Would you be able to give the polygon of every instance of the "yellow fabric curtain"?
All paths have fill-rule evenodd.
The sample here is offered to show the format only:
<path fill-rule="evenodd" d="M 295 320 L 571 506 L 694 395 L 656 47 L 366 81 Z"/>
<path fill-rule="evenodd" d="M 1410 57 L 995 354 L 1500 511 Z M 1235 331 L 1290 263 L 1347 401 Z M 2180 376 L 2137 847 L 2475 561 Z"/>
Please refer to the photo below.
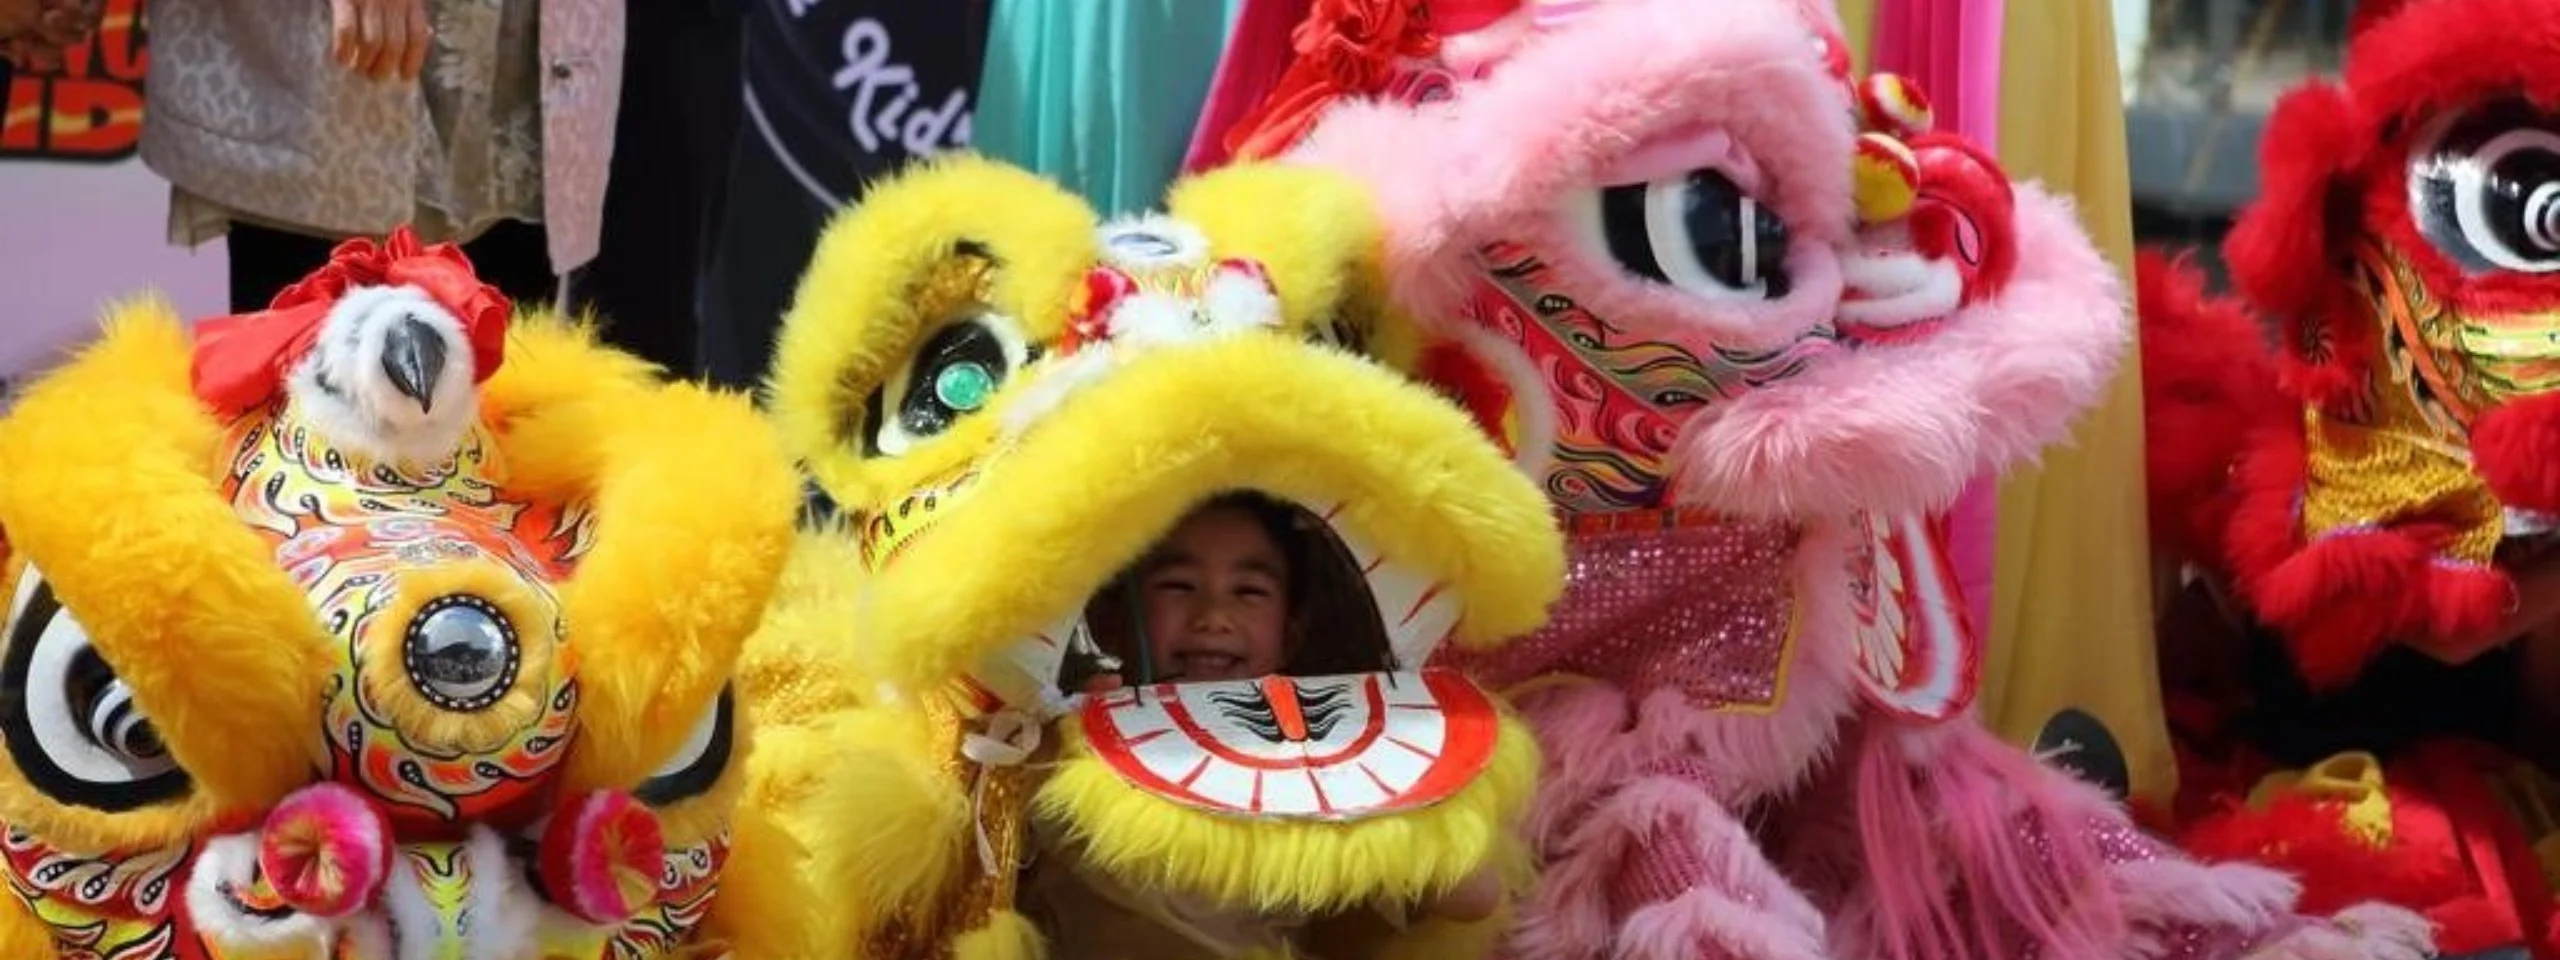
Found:
<path fill-rule="evenodd" d="M 2129 346 L 2117 379 L 2100 406 L 2078 425 L 2070 443 L 2047 451 L 2041 465 L 2008 477 L 2000 492 L 1995 593 L 1980 705 L 1985 722 L 2014 742 L 2029 743 L 2056 712 L 2073 706 L 2098 717 L 2120 741 L 2138 797 L 2165 802 L 2177 786 L 2157 681 L 2143 482 L 2143 429 L 2138 358 Z M 2084 225 L 2122 275 L 2130 277 L 2133 243 L 2124 123 L 2112 11 L 2104 0 L 2009 0 L 2005 5 L 1999 155 L 2009 173 L 2073 199 Z M 1847 38 L 1864 70 L 1878 0 L 1838 0 Z"/>
<path fill-rule="evenodd" d="M 1983 715 L 2001 734 L 2024 743 L 2058 710 L 2073 706 L 2097 716 L 2120 741 L 2139 797 L 2163 802 L 2175 792 L 2175 774 L 2162 707 L 2155 655 L 2144 487 L 2144 439 L 2138 354 L 2128 345 L 2117 379 L 2099 407 L 2077 426 L 2072 443 L 2047 451 L 2041 466 L 2009 477 L 2000 493 L 1995 613 L 1984 672 Z M 2005 22 L 2000 158 L 2014 178 L 2039 181 L 2076 201 L 2079 217 L 2122 276 L 2131 277 L 2133 238 L 2121 87 L 2111 9 L 2101 0 L 2008 0 Z"/>

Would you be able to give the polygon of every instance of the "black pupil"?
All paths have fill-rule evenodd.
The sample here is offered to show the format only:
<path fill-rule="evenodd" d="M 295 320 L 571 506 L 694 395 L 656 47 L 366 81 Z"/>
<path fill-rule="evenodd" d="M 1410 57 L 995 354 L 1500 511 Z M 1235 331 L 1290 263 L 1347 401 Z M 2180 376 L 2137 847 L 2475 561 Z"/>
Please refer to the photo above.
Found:
<path fill-rule="evenodd" d="M 120 688 L 112 669 L 94 649 L 84 648 L 76 653 L 66 672 L 64 698 L 76 717 L 84 719 L 84 731 L 95 745 L 132 759 L 147 760 L 161 756 L 165 750 L 150 723 L 137 717 L 135 704 L 126 696 L 109 696 Z"/>
<path fill-rule="evenodd" d="M 1727 287 L 1743 290 L 1762 283 L 1765 298 L 1785 297 L 1790 287 L 1782 264 L 1789 236 L 1784 221 L 1754 203 L 1746 215 L 1745 194 L 1729 177 L 1710 168 L 1691 171 L 1678 186 L 1658 183 L 1625 184 L 1602 190 L 1602 216 L 1607 243 L 1614 258 L 1631 271 L 1657 282 L 1671 283 L 1660 258 L 1689 256 L 1710 276 Z M 1689 242 L 1688 250 L 1659 250 L 1649 230 L 1646 209 L 1648 192 L 1659 189 L 1679 189 L 1683 222 Z"/>
<path fill-rule="evenodd" d="M 2548 197 L 2539 205 L 2530 202 L 2536 191 L 2560 181 L 2560 156 L 2540 149 L 2520 149 L 2499 158 L 2489 170 L 2483 186 L 2483 210 L 2487 227 L 2508 250 L 2532 259 L 2544 259 L 2560 253 L 2560 239 L 2554 236 L 2560 226 L 2553 218 L 2560 207 L 2552 204 Z"/>
<path fill-rule="evenodd" d="M 2503 267 L 2482 251 L 2499 251 L 2528 262 L 2560 261 L 2560 189 L 2560 155 L 2540 146 L 2527 145 L 2492 153 L 2485 151 L 2492 141 L 2515 131 L 2554 131 L 2553 119 L 2527 103 L 2501 100 L 2469 112 L 2411 171 L 2416 188 L 2414 218 L 2433 246 L 2468 270 L 2487 273 Z M 2479 187 L 2479 224 L 2466 230 L 2457 213 L 2465 198 L 2452 175 L 2456 165 L 2486 163 Z"/>
<path fill-rule="evenodd" d="M 945 404 L 935 389 L 942 370 L 964 363 L 976 363 L 991 376 L 990 388 L 1001 383 L 1007 369 L 1001 342 L 983 323 L 965 322 L 950 325 L 937 332 L 924 346 L 898 406 L 899 424 L 912 437 L 936 436 L 949 428 L 964 411 L 957 411 Z"/>

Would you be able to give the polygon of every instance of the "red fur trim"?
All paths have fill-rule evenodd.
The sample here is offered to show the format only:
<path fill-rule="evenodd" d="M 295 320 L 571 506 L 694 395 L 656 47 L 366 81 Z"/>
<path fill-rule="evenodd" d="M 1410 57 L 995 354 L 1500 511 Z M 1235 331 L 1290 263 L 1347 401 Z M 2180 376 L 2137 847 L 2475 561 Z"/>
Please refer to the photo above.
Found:
<path fill-rule="evenodd" d="M 2179 844 L 2205 861 L 2252 861 L 2293 873 L 2303 885 L 2297 909 L 2308 915 L 2327 915 L 2363 902 L 2381 901 L 2423 911 L 2469 893 L 2469 878 L 2442 811 L 2422 796 L 2391 788 L 2394 803 L 2392 843 L 2378 848 L 2348 827 L 2341 803 L 2298 795 L 2282 796 L 2259 810 L 2235 807 L 2189 826 Z"/>
<path fill-rule="evenodd" d="M 2475 470 L 2500 500 L 2507 505 L 2539 512 L 2560 512 L 2560 395 L 2546 394 L 2514 400 L 2481 416 L 2472 429 L 2471 442 Z"/>
<path fill-rule="evenodd" d="M 2465 314 L 2494 315 L 2543 309 L 2560 300 L 2560 277 L 2503 271 L 2469 274 L 2439 253 L 2417 229 L 2407 209 L 2405 166 L 2426 123 L 2496 98 L 2520 96 L 2547 107 L 2560 102 L 2560 72 L 2551 68 L 2560 58 L 2560 0 L 2428 0 L 2401 4 L 2354 41 L 2347 58 L 2346 83 L 2356 96 L 2358 130 L 2345 142 L 2357 143 L 2365 154 L 2362 232 L 2385 240 L 2405 254 L 2433 295 Z"/>
<path fill-rule="evenodd" d="M 2342 88 L 2315 83 L 2284 95 L 2271 114 L 2262 144 L 2261 193 L 2234 225 L 2223 247 L 2236 286 L 2258 307 L 2281 321 L 2287 352 L 2282 369 L 2289 388 L 2306 400 L 2327 405 L 2342 399 L 2361 382 L 2366 347 L 2372 339 L 2362 306 L 2340 280 L 2341 258 L 2352 239 L 2356 172 L 2363 155 L 2352 101 Z"/>
<path fill-rule="evenodd" d="M 2239 494 L 2226 531 L 2225 544 L 2239 594 L 2267 625 L 2281 633 L 2303 679 L 2316 689 L 2332 689 L 2353 680 L 2367 662 L 2393 640 L 2410 640 L 2448 659 L 2459 659 L 2499 640 L 2494 631 L 2512 604 L 2514 586 L 2506 574 L 2494 568 L 2448 565 L 2437 559 L 2450 531 L 2417 522 L 2388 529 L 2336 534 L 2306 545 L 2301 539 L 2296 502 L 2304 482 L 2304 454 L 2298 429 L 2258 431 L 2233 480 Z"/>
<path fill-rule="evenodd" d="M 2364 0 L 2356 6 L 2349 18 L 2348 37 L 2351 44 L 2357 42 L 2371 29 L 2390 15 L 2408 5 L 2404 0 Z"/>
<path fill-rule="evenodd" d="M 2282 428 L 2292 406 L 2277 390 L 2274 360 L 2262 327 L 2236 300 L 2208 296 L 2201 274 L 2185 261 L 2159 249 L 2139 251 L 2136 272 L 2146 423 L 2146 445 L 2151 534 L 2155 543 L 2187 561 L 2217 568 L 2222 567 L 2224 532 L 2237 499 L 2230 477 L 2248 437 L 2257 430 Z"/>

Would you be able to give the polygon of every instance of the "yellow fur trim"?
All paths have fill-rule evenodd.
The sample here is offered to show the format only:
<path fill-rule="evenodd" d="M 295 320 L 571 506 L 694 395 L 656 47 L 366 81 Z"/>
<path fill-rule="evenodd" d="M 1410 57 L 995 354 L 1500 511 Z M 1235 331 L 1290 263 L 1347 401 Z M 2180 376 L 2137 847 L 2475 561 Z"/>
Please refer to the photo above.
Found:
<path fill-rule="evenodd" d="M 41 568 L 66 610 L 83 624 L 95 648 L 128 686 L 170 751 L 214 805 L 261 808 L 309 778 L 309 737 L 278 735 L 279 730 L 308 730 L 328 665 L 328 639 L 303 592 L 274 564 L 269 547 L 240 522 L 219 490 L 222 427 L 191 393 L 191 343 L 167 304 L 150 299 L 112 309 L 102 338 L 71 362 L 32 386 L 0 427 L 0 517 L 12 550 Z M 75 849 L 176 840 L 193 816 L 110 817 L 34 799 L 12 769 L 2 817 L 59 845 Z"/>
<path fill-rule="evenodd" d="M 1409 903 L 1454 887 L 1499 853 L 1533 793 L 1540 759 L 1527 727 L 1505 715 L 1494 755 L 1483 775 L 1449 799 L 1433 807 L 1394 817 L 1344 823 L 1254 820 L 1203 812 L 1136 790 L 1090 754 L 1079 729 L 1062 723 L 1064 760 L 1034 799 L 1039 816 L 1070 824 L 1089 862 L 1134 885 L 1184 891 L 1261 910 L 1318 912 L 1357 908 L 1375 899 Z"/>
<path fill-rule="evenodd" d="M 1289 329 L 1304 330 L 1339 321 L 1353 328 L 1370 357 L 1397 369 L 1409 367 L 1419 349 L 1412 324 L 1390 321 L 1393 309 L 1385 295 L 1382 231 L 1364 185 L 1331 171 L 1296 166 L 1248 164 L 1227 167 L 1182 181 L 1169 194 L 1168 209 L 1173 216 L 1200 227 L 1215 243 L 1219 257 L 1248 257 L 1263 264 L 1277 289 Z"/>
<path fill-rule="evenodd" d="M 841 960 L 828 946 L 835 943 L 833 921 L 841 911 L 813 906 L 825 902 L 825 892 L 811 884 L 810 852 L 781 816 L 789 807 L 759 791 L 752 753 L 733 757 L 731 770 L 713 791 L 663 812 L 670 842 L 691 842 L 704 829 L 725 820 L 731 833 L 729 862 L 705 919 L 701 939 L 729 944 L 734 960 Z M 806 749 L 810 744 L 792 742 L 785 736 L 783 749 Z M 764 731 L 756 731 L 755 744 L 767 750 Z"/>
<path fill-rule="evenodd" d="M 1019 914 L 1011 911 L 998 911 L 986 926 L 967 932 L 956 939 L 953 951 L 954 960 L 1041 960 L 1045 955 L 1045 945 L 1042 935 L 1031 922 Z"/>
<path fill-rule="evenodd" d="M 12 897 L 0 905 L 0 957 L 21 958 L 33 960 L 56 955 L 56 946 L 48 929 L 16 897 Z"/>
<path fill-rule="evenodd" d="M 1277 335 L 1257 333 L 1138 359 L 1089 389 L 985 469 L 964 507 L 948 511 L 869 584 L 866 629 L 854 654 L 865 675 L 924 691 L 1081 604 L 1104 579 L 1142 553 L 1193 505 L 1224 489 L 1248 487 L 1318 506 L 1345 500 L 1336 522 L 1367 539 L 1393 561 L 1445 582 L 1465 603 L 1457 641 L 1480 646 L 1536 629 L 1562 585 L 1563 549 L 1545 499 L 1456 409 L 1384 368 L 1338 352 L 1310 349 Z M 1002 559 L 1074 558 L 1074 562 L 990 562 Z"/>
<path fill-rule="evenodd" d="M 862 575 L 858 545 L 848 533 L 834 529 L 801 533 L 780 586 L 759 627 L 742 655 L 736 685 L 741 699 L 767 724 L 798 724 L 864 703 L 868 696 L 846 664 L 853 641 L 847 617 L 854 606 Z"/>
<path fill-rule="evenodd" d="M 937 730 L 924 712 L 903 708 L 864 709 L 767 743 L 760 761 L 773 767 L 761 800 L 785 805 L 791 830 L 813 851 L 817 885 L 831 897 L 873 915 L 862 926 L 884 922 L 903 910 L 931 905 L 965 868 L 974 869 L 968 784 L 951 776 L 950 733 Z"/>
<path fill-rule="evenodd" d="M 414 742 L 478 754 L 495 749 L 533 725 L 547 709 L 554 687 L 560 615 L 556 601 L 527 584 L 517 569 L 490 558 L 476 557 L 467 562 L 405 569 L 399 573 L 401 588 L 384 610 L 368 622 L 373 634 L 360 643 L 366 657 L 356 668 L 370 706 L 384 711 L 391 727 Z M 518 633 L 520 656 L 513 687 L 484 709 L 466 712 L 444 710 L 427 701 L 409 680 L 404 646 L 405 632 L 425 603 L 456 594 L 476 597 L 496 606 Z"/>
<path fill-rule="evenodd" d="M 643 391 L 661 381 L 661 370 L 633 354 L 602 347 L 593 323 L 541 310 L 520 310 L 509 321 L 504 363 L 480 388 L 482 419 L 501 430 L 517 415 L 569 401 L 586 399 L 611 390 Z M 584 475 L 574 464 L 553 485 Z M 518 487 L 527 487 L 526 478 L 510 478 Z"/>
<path fill-rule="evenodd" d="M 581 735 L 572 748 L 566 772 L 567 789 L 626 788 L 656 768 L 681 742 L 732 672 L 740 647 L 755 628 L 788 559 L 799 487 L 773 431 L 742 397 L 683 383 L 623 391 L 606 380 L 587 393 L 552 396 L 541 406 L 510 410 L 501 435 L 511 484 L 592 497 L 596 543 L 561 589 L 565 623 L 579 655 Z M 645 369 L 612 359 L 591 333 L 536 320 L 502 368 L 529 382 Z"/>
<path fill-rule="evenodd" d="M 1053 341 L 1065 325 L 1070 295 L 1096 257 L 1098 221 L 1084 203 L 1051 182 L 1022 170 L 973 156 L 954 155 L 916 166 L 870 189 L 863 203 L 841 215 L 824 233 L 777 341 L 769 404 L 794 453 L 828 493 L 847 505 L 863 504 L 896 487 L 867 484 L 858 435 L 868 394 L 910 355 L 916 343 L 965 304 L 916 301 L 915 289 L 975 247 L 1001 267 L 990 273 L 984 304 L 1021 325 L 1034 341 Z"/>

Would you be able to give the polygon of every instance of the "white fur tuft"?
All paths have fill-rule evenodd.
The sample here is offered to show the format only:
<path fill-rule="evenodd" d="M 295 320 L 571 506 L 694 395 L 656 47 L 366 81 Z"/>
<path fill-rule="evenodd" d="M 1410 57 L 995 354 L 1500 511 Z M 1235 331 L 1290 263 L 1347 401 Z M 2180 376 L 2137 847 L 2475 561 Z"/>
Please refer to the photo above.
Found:
<path fill-rule="evenodd" d="M 1962 278 L 1953 263 L 1902 250 L 1884 249 L 1846 256 L 1841 261 L 1844 289 L 1860 299 L 1844 300 L 1837 309 L 1841 321 L 1870 328 L 1893 328 L 1951 316 L 1958 308 L 1962 293 Z"/>
<path fill-rule="evenodd" d="M 431 934 L 462 920 L 460 956 L 464 960 L 513 960 L 537 953 L 537 931 L 546 907 L 521 880 L 523 865 L 508 858 L 504 840 L 485 826 L 474 825 L 463 853 L 469 875 L 468 903 L 461 918 L 439 918 L 414 869 L 405 862 L 397 863 L 384 889 L 382 905 L 399 935 L 392 960 L 439 960 L 452 955 L 452 945 Z"/>
<path fill-rule="evenodd" d="M 220 954 L 250 956 L 328 956 L 337 936 L 333 923 L 296 911 L 276 920 L 243 913 L 223 892 L 224 888 L 245 889 L 258 877 L 258 840 L 254 834 L 234 834 L 209 839 L 192 867 L 183 896 L 195 931 Z"/>
<path fill-rule="evenodd" d="M 1282 307 L 1277 295 L 1268 284 L 1251 274 L 1223 268 L 1213 276 L 1206 285 L 1200 309 L 1213 329 L 1222 332 L 1233 332 L 1258 327 L 1278 327 L 1282 317 Z"/>
<path fill-rule="evenodd" d="M 344 294 L 328 314 L 310 353 L 293 368 L 287 382 L 294 410 L 342 452 L 360 459 L 402 466 L 432 466 L 451 456 L 477 417 L 474 360 L 461 321 L 419 288 L 406 286 L 357 288 Z M 424 322 L 445 342 L 445 365 L 431 391 L 432 410 L 425 410 L 395 387 L 381 367 L 386 332 L 407 318 Z M 321 388 L 322 377 L 338 392 Z"/>
<path fill-rule="evenodd" d="M 1001 434 L 1007 439 L 1017 438 L 1052 413 L 1071 396 L 1106 377 L 1116 366 L 1116 353 L 1110 343 L 1093 343 L 1085 346 L 1074 354 L 1043 365 L 1035 379 L 1023 386 L 1004 409 Z"/>
<path fill-rule="evenodd" d="M 1152 292 L 1141 292 L 1129 296 L 1114 304 L 1108 319 L 1111 342 L 1115 345 L 1137 350 L 1155 347 L 1175 346 L 1203 339 L 1208 330 L 1203 324 L 1195 303 L 1169 295 Z"/>

